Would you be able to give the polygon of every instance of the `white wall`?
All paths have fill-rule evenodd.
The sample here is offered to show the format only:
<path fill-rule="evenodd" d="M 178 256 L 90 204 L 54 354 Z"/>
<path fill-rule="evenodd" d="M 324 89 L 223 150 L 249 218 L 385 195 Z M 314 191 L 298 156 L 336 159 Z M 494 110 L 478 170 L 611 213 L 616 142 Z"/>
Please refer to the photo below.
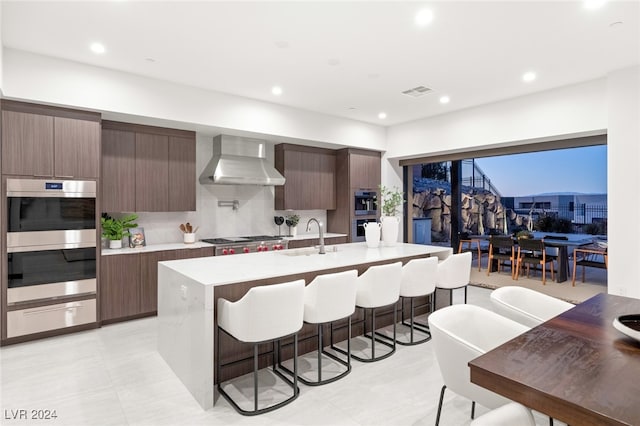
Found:
<path fill-rule="evenodd" d="M 391 158 L 415 157 L 429 154 L 458 152 L 504 145 L 522 144 L 522 141 L 535 141 L 560 135 L 588 134 L 602 132 L 607 126 L 606 101 L 606 79 L 601 79 L 589 82 L 467 109 L 452 113 L 390 127 L 387 132 L 388 151 L 387 155 Z"/>
<path fill-rule="evenodd" d="M 3 93 L 3 50 L 1 24 L 0 25 L 0 97 Z M 2 1 L 0 1 L 0 24 L 2 21 Z"/>
<path fill-rule="evenodd" d="M 5 48 L 4 53 L 4 95 L 8 97 L 80 108 L 114 112 L 214 127 L 239 130 L 298 139 L 382 150 L 386 147 L 385 128 L 366 123 L 302 110 L 196 88 L 79 63 Z"/>
<path fill-rule="evenodd" d="M 609 75 L 607 81 L 608 145 L 608 205 L 609 263 L 608 284 L 610 293 L 640 298 L 640 252 L 638 248 L 636 236 L 640 209 L 639 195 L 634 193 L 640 189 L 640 66 L 619 71 Z"/>
<path fill-rule="evenodd" d="M 495 146 L 518 145 L 563 137 L 597 134 L 606 129 L 608 136 L 608 228 L 610 257 L 608 279 L 610 293 L 640 298 L 640 254 L 631 231 L 636 223 L 629 219 L 629 214 L 637 216 L 640 206 L 639 198 L 629 193 L 629 187 L 636 191 L 640 186 L 640 105 L 640 68 L 634 67 L 612 73 L 605 78 L 456 112 L 449 114 L 390 127 L 387 132 L 388 150 L 386 155 L 389 159 L 418 157 L 436 153 L 469 152 Z M 395 184 L 398 180 L 392 173 L 383 174 L 384 184 Z"/>

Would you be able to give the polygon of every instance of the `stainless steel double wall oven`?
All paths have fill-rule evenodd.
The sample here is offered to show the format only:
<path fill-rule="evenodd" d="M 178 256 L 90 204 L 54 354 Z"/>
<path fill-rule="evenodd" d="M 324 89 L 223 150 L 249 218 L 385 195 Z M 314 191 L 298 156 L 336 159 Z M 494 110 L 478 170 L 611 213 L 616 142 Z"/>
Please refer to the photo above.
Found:
<path fill-rule="evenodd" d="M 96 182 L 49 179 L 9 179 L 6 184 L 7 262 L 6 322 L 8 338 L 96 322 L 96 260 L 97 256 L 96 209 Z"/>

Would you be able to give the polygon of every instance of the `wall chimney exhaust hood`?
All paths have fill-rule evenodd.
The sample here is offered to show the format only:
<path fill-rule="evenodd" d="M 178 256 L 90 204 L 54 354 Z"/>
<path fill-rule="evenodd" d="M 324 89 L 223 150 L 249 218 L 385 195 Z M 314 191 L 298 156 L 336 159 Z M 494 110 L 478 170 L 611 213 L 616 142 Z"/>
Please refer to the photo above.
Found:
<path fill-rule="evenodd" d="M 271 186 L 284 185 L 285 179 L 266 159 L 266 141 L 230 135 L 218 135 L 213 138 L 213 157 L 207 165 L 199 178 L 200 184 L 215 184 L 256 185 Z"/>

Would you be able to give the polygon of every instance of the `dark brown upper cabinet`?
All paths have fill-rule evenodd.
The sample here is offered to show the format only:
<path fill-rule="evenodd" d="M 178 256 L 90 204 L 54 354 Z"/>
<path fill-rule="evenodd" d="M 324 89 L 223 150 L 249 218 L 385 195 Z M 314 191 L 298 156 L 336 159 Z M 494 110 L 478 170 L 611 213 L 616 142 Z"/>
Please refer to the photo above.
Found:
<path fill-rule="evenodd" d="M 2 173 L 8 175 L 67 178 L 98 178 L 100 167 L 100 115 L 96 113 L 10 101 L 2 101 Z"/>
<path fill-rule="evenodd" d="M 102 129 L 103 135 L 102 165 L 103 169 L 102 187 L 103 193 L 102 211 L 115 212 L 133 211 L 140 212 L 191 211 L 196 210 L 195 133 L 187 131 L 107 121 L 103 121 Z"/>
<path fill-rule="evenodd" d="M 286 179 L 284 186 L 275 186 L 275 210 L 293 209 L 298 210 L 308 210 L 317 209 L 332 210 L 336 208 L 336 198 L 335 194 L 336 186 L 336 162 L 335 151 L 326 149 L 287 144 L 280 144 L 275 146 L 275 167 Z"/>
<path fill-rule="evenodd" d="M 350 187 L 354 189 L 360 189 L 377 190 L 381 182 L 381 158 L 379 152 L 368 151 L 350 150 L 348 154 L 349 176 Z"/>
<path fill-rule="evenodd" d="M 103 128 L 102 133 L 102 210 L 112 212 L 131 212 L 136 210 L 135 183 L 136 170 L 135 165 L 135 132 Z"/>

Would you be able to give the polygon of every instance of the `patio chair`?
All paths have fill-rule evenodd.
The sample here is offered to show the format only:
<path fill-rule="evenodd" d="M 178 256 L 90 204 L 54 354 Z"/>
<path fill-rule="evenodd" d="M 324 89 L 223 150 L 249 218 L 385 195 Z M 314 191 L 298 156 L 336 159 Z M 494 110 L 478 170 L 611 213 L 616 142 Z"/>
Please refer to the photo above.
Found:
<path fill-rule="evenodd" d="M 477 261 L 478 271 L 481 271 L 482 263 L 482 255 L 489 252 L 487 245 L 483 246 L 480 239 L 475 239 L 467 238 L 460 240 L 457 253 L 470 252 L 474 253 L 475 251 L 477 254 Z M 474 249 L 474 243 L 476 247 Z"/>
<path fill-rule="evenodd" d="M 578 266 L 582 266 L 582 282 L 585 283 L 585 267 L 592 267 L 604 269 L 608 269 L 608 257 L 607 248 L 600 250 L 591 250 L 588 248 L 576 248 L 574 251 L 573 267 L 572 282 L 572 286 L 575 286 L 576 272 Z"/>
<path fill-rule="evenodd" d="M 546 264 L 550 262 L 551 278 L 554 279 L 553 258 L 547 257 L 544 242 L 542 239 L 534 239 L 522 238 L 518 240 L 517 265 L 515 275 L 515 279 L 518 280 L 523 262 L 527 264 L 527 277 L 529 276 L 530 266 L 533 265 L 541 265 L 542 273 L 542 282 L 544 286 L 546 283 Z"/>
<path fill-rule="evenodd" d="M 511 269 L 511 277 L 514 278 L 516 261 L 515 258 L 515 244 L 513 239 L 509 236 L 500 236 L 492 235 L 490 238 L 488 263 L 487 270 L 487 276 L 490 275 L 492 267 L 492 261 L 497 260 L 497 271 L 500 272 L 500 267 L 505 265 L 505 261 L 510 261 L 509 265 Z"/>

